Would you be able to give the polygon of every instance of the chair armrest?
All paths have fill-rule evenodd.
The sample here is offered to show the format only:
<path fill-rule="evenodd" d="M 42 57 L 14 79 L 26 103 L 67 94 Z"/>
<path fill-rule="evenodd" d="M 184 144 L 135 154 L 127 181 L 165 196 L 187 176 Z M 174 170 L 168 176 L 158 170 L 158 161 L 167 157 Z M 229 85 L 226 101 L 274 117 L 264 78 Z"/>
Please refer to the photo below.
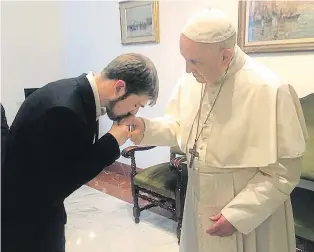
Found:
<path fill-rule="evenodd" d="M 157 146 L 130 146 L 126 148 L 122 151 L 121 155 L 126 158 L 132 158 L 130 157 L 134 156 L 134 152 L 139 151 L 144 151 L 152 149 L 156 147 Z"/>
<path fill-rule="evenodd" d="M 187 159 L 186 156 L 178 156 L 180 157 L 176 157 L 170 160 L 171 168 L 169 169 L 175 170 L 181 172 L 183 167 L 184 162 L 188 160 Z"/>

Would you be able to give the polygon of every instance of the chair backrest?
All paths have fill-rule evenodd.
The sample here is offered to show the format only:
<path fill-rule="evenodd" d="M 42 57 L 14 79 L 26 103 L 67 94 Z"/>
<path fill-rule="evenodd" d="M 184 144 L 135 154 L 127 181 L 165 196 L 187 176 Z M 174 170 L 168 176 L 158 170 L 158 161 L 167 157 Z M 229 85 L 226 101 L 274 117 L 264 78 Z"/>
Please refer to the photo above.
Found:
<path fill-rule="evenodd" d="M 309 138 L 309 140 L 307 144 L 307 151 L 304 157 L 302 171 L 301 177 L 304 179 L 314 181 L 314 93 L 313 93 L 301 98 L 300 97 L 300 101 L 304 115 L 308 132 Z"/>
<path fill-rule="evenodd" d="M 24 88 L 24 93 L 25 99 L 38 89 L 39 88 Z"/>

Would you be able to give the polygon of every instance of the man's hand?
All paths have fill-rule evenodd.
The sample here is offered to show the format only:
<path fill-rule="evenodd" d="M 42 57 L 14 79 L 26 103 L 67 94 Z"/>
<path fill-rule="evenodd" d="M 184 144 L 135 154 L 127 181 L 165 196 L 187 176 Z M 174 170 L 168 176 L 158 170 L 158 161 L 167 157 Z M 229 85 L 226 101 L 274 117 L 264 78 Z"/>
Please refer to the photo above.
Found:
<path fill-rule="evenodd" d="M 129 126 L 127 125 L 121 124 L 117 124 L 119 123 L 114 122 L 109 132 L 117 141 L 120 147 L 122 145 L 128 140 L 129 136 Z"/>
<path fill-rule="evenodd" d="M 236 230 L 234 226 L 221 214 L 218 214 L 218 215 L 210 217 L 211 220 L 216 222 L 205 232 L 212 236 L 218 236 L 223 237 L 232 235 Z"/>
<path fill-rule="evenodd" d="M 138 117 L 132 116 L 129 117 L 124 119 L 119 122 L 119 124 L 124 124 L 133 126 L 133 130 L 129 133 L 129 137 L 133 143 L 137 145 L 140 144 L 143 139 L 145 130 L 145 125 L 143 119 Z"/>

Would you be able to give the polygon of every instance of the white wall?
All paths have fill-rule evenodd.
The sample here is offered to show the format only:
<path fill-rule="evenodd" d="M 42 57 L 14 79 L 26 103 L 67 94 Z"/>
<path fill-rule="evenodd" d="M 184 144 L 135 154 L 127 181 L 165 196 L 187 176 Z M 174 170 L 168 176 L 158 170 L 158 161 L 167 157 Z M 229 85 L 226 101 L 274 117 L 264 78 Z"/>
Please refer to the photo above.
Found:
<path fill-rule="evenodd" d="M 181 28 L 188 17 L 194 12 L 204 7 L 217 7 L 227 12 L 237 25 L 238 16 L 237 1 L 223 0 L 210 1 L 198 0 L 175 1 L 167 0 L 160 0 L 160 45 L 138 45 L 122 46 L 120 41 L 119 10 L 117 1 L 104 1 L 52 2 L 48 3 L 38 2 L 29 5 L 19 2 L 13 7 L 6 6 L 2 22 L 6 32 L 2 34 L 2 38 L 6 43 L 6 47 L 1 49 L 7 51 L 2 58 L 2 75 L 6 77 L 2 82 L 3 96 L 2 100 L 12 119 L 17 108 L 16 102 L 20 101 L 23 86 L 39 86 L 52 79 L 65 76 L 72 77 L 90 70 L 99 71 L 111 60 L 119 54 L 130 51 L 143 53 L 153 60 L 159 72 L 160 86 L 160 96 L 156 107 L 143 109 L 138 115 L 148 117 L 161 116 L 171 91 L 184 67 L 184 62 L 179 53 L 178 41 Z M 300 97 L 314 91 L 314 77 L 312 73 L 314 64 L 314 52 L 310 53 L 290 53 L 253 55 L 271 68 L 283 78 L 294 86 Z M 159 147 L 153 150 L 138 155 L 138 167 L 144 167 L 169 159 L 169 149 Z M 105 133 L 112 123 L 104 117 L 101 121 L 101 134 Z M 43 34 L 49 38 L 43 44 L 38 34 Z M 130 161 L 122 158 L 118 160 L 128 164 Z M 46 53 L 38 53 L 38 48 L 42 48 Z M 40 14 L 36 9 L 40 8 Z M 14 31 L 19 35 L 13 35 Z M 33 31 L 31 36 L 29 30 Z"/>
<path fill-rule="evenodd" d="M 24 99 L 23 89 L 29 87 L 39 87 L 46 83 L 63 77 L 65 72 L 64 69 L 63 44 L 61 30 L 61 11 L 58 2 L 54 1 L 48 2 L 37 2 L 15 1 L 5 2 L 1 1 L 1 101 L 5 107 L 8 123 L 11 124 L 17 111 Z"/>

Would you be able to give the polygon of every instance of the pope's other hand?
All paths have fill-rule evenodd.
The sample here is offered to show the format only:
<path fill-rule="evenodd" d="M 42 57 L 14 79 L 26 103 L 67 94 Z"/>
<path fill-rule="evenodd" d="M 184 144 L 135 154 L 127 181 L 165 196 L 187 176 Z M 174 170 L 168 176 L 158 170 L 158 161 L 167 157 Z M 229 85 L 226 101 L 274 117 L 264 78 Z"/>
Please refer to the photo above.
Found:
<path fill-rule="evenodd" d="M 207 233 L 212 236 L 218 236 L 223 237 L 232 235 L 236 230 L 234 226 L 221 214 L 220 214 L 210 217 L 211 220 L 215 222 L 212 226 L 207 229 L 206 233 Z"/>

